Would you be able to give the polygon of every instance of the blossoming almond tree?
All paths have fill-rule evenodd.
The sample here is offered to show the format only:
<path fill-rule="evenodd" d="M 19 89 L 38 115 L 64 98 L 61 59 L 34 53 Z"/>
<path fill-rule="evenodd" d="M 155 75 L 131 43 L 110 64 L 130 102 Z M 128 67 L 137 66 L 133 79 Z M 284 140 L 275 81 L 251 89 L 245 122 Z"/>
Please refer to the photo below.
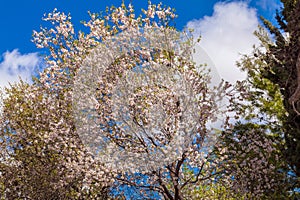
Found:
<path fill-rule="evenodd" d="M 192 39 L 180 40 L 183 35 L 177 34 L 172 38 L 166 37 L 173 30 L 172 21 L 176 16 L 170 8 L 149 3 L 148 9 L 143 11 L 142 15 L 136 17 L 132 5 L 108 8 L 105 16 L 90 13 L 91 19 L 83 24 L 90 29 L 89 33 L 80 32 L 75 34 L 70 16 L 55 10 L 43 19 L 52 23 L 53 27 L 49 29 L 41 28 L 40 32 L 34 31 L 34 41 L 38 48 L 47 48 L 51 54 L 45 58 L 48 66 L 31 86 L 22 82 L 7 90 L 8 97 L 4 101 L 1 129 L 2 177 L 7 178 L 4 182 L 3 193 L 6 198 L 58 199 L 75 198 L 89 198 L 93 199 L 106 198 L 106 188 L 113 185 L 115 193 L 120 185 L 134 186 L 147 198 L 148 191 L 154 191 L 166 199 L 179 199 L 190 198 L 187 188 L 191 189 L 202 181 L 210 182 L 213 173 L 207 173 L 208 169 L 215 168 L 215 161 L 210 155 L 208 147 L 212 146 L 208 122 L 215 120 L 218 107 L 216 103 L 221 97 L 226 87 L 221 86 L 213 90 L 208 85 L 209 75 L 191 59 L 193 44 Z M 127 156 L 125 162 L 109 159 L 115 149 Z M 167 40 L 166 46 L 144 45 L 156 37 Z M 119 56 L 113 57 L 100 50 L 108 46 L 114 48 Z M 133 42 L 140 42 L 137 47 L 130 43 L 132 36 L 125 33 L 135 33 L 139 36 Z M 103 68 L 103 63 L 97 62 L 106 57 L 114 59 Z M 89 96 L 80 96 L 81 86 L 93 86 L 85 90 Z M 145 158 L 156 158 L 152 155 L 165 155 L 152 160 L 145 160 Z M 85 113 L 85 108 L 91 109 L 90 115 Z M 154 32 L 149 39 L 146 31 Z M 100 133 L 94 138 L 94 129 Z M 85 142 L 95 140 L 97 145 Z M 18 173 L 12 172 L 19 167 Z M 164 40 L 156 40 L 156 44 Z M 97 76 L 89 76 L 91 72 Z M 79 107 L 86 104 L 89 107 Z M 142 166 L 139 171 L 136 166 Z M 140 165 L 143 161 L 147 165 Z M 188 170 L 193 173 L 184 173 Z M 84 118 L 90 123 L 85 123 Z"/>
<path fill-rule="evenodd" d="M 74 107 L 78 125 L 77 129 L 83 140 L 98 157 L 107 165 L 119 171 L 118 181 L 129 185 L 159 192 L 167 199 L 184 199 L 183 189 L 199 178 L 209 179 L 209 175 L 203 173 L 208 167 L 205 157 L 210 149 L 205 149 L 213 145 L 214 137 L 210 136 L 213 132 L 207 126 L 209 120 L 213 121 L 218 108 L 216 101 L 220 97 L 222 89 L 213 91 L 208 87 L 209 75 L 189 59 L 190 53 L 188 48 L 192 48 L 189 42 L 179 42 L 174 39 L 181 37 L 173 29 L 144 27 L 142 31 L 134 29 L 129 32 L 124 31 L 118 35 L 116 39 L 106 41 L 88 56 L 77 76 L 74 91 Z M 190 168 L 202 168 L 196 173 L 191 174 L 183 173 L 184 165 Z M 136 183 L 140 175 L 149 177 L 146 182 Z M 175 51 L 178 44 L 183 51 Z M 127 180 L 129 176 L 137 178 L 132 181 Z M 167 184 L 172 188 L 167 190 Z M 104 59 L 103 54 L 107 55 Z"/>

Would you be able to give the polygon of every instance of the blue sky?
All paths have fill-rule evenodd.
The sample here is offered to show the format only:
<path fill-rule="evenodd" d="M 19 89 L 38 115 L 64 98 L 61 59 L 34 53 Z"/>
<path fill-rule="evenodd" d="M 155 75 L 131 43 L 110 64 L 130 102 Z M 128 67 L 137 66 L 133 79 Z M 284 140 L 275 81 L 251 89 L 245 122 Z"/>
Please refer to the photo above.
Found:
<path fill-rule="evenodd" d="M 231 79 L 225 74 L 238 73 L 237 70 L 230 71 L 233 67 L 236 57 L 240 53 L 249 53 L 252 44 L 257 42 L 251 34 L 259 22 L 257 16 L 262 15 L 269 19 L 273 17 L 276 9 L 279 8 L 279 0 L 259 0 L 235 1 L 196 0 L 164 0 L 163 3 L 176 9 L 176 13 L 179 17 L 176 21 L 176 26 L 180 30 L 187 25 L 195 29 L 195 33 L 203 35 L 203 47 L 214 62 L 221 75 L 225 79 Z M 3 29 L 0 32 L 0 86 L 6 85 L 7 81 L 14 81 L 18 75 L 27 80 L 36 65 L 41 65 L 41 58 L 39 55 L 44 52 L 36 47 L 31 41 L 32 30 L 39 30 L 39 26 L 50 25 L 44 23 L 41 19 L 44 13 L 51 12 L 54 8 L 67 13 L 71 13 L 73 23 L 75 24 L 75 29 L 79 30 L 84 27 L 80 23 L 81 20 L 87 20 L 88 16 L 87 11 L 97 12 L 105 10 L 106 6 L 114 5 L 117 6 L 121 4 L 122 0 L 37 0 L 14 0 L 6 1 L 2 0 L 0 10 L 0 27 Z M 136 9 L 147 8 L 147 0 L 131 0 Z M 244 75 L 237 75 L 236 79 L 242 78 Z M 225 47 L 224 49 L 220 48 L 217 42 Z M 152 0 L 154 4 L 162 1 Z M 126 5 L 130 2 L 129 0 L 125 0 Z M 231 55 L 226 54 L 231 51 Z M 215 52 L 218 48 L 218 53 Z"/>
<path fill-rule="evenodd" d="M 5 1 L 3 0 L 0 10 L 0 26 L 6 31 L 1 31 L 0 36 L 0 52 L 10 51 L 18 47 L 21 52 L 29 52 L 36 51 L 35 45 L 30 42 L 31 38 L 32 30 L 38 30 L 40 25 L 42 25 L 42 21 L 41 19 L 44 13 L 51 12 L 54 8 L 67 13 L 71 13 L 74 23 L 76 24 L 77 30 L 82 28 L 79 22 L 84 19 L 88 19 L 88 15 L 87 11 L 89 10 L 93 12 L 104 11 L 106 6 L 114 5 L 116 6 L 121 4 L 122 0 L 112 0 L 108 1 L 100 0 L 38 0 L 40 1 L 32 0 L 15 0 Z M 216 1 L 212 0 L 207 1 L 199 0 L 189 0 L 185 1 L 179 0 L 164 0 L 163 3 L 175 8 L 179 16 L 177 23 L 178 27 L 181 28 L 190 20 L 206 15 L 211 15 L 213 8 L 213 6 Z M 134 6 L 138 9 L 147 7 L 147 0 L 132 0 Z M 155 3 L 161 2 L 156 0 L 151 2 Z M 127 0 L 126 3 L 131 2 Z"/>

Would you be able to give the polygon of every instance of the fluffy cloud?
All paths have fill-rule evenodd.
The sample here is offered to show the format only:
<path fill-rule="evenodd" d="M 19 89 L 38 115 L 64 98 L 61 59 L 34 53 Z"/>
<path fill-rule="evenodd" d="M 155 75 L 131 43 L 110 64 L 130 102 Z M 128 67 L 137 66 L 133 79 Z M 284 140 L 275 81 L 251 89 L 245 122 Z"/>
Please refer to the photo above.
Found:
<path fill-rule="evenodd" d="M 267 11 L 274 12 L 275 10 L 280 8 L 280 1 L 278 0 L 260 0 L 256 2 L 256 5 Z"/>
<path fill-rule="evenodd" d="M 17 50 L 19 49 L 14 49 L 14 50 L 10 52 L 8 51 L 2 54 L 2 61 L 0 64 L 0 87 L 8 86 L 9 81 L 11 83 L 19 81 L 19 77 L 21 77 L 23 81 L 24 80 L 29 82 L 31 81 L 31 77 L 34 72 L 37 68 L 37 67 L 40 63 L 41 59 L 39 57 L 37 53 L 34 53 L 22 54 Z"/>
<path fill-rule="evenodd" d="M 201 40 L 200 44 L 212 60 L 219 74 L 223 79 L 234 83 L 237 80 L 241 80 L 245 78 L 246 74 L 241 72 L 236 66 L 236 61 L 240 60 L 241 54 L 246 54 L 251 52 L 253 44 L 258 44 L 258 39 L 252 33 L 257 29 L 258 21 L 256 10 L 252 8 L 249 8 L 248 4 L 244 2 L 231 2 L 227 3 L 219 3 L 215 4 L 212 16 L 205 16 L 202 18 L 193 20 L 187 23 L 187 27 L 194 29 L 195 36 L 201 36 Z"/>

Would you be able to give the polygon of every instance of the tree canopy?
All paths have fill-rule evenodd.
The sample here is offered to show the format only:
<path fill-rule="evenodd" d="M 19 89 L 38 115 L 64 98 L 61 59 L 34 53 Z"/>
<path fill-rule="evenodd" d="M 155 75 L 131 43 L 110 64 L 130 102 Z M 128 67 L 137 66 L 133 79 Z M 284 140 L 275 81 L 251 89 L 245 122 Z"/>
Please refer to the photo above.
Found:
<path fill-rule="evenodd" d="M 29 84 L 22 81 L 6 89 L 2 99 L 2 110 L 0 118 L 0 192 L 1 199 L 167 199 L 171 200 L 192 199 L 280 199 L 299 198 L 300 176 L 300 35 L 300 0 L 282 0 L 283 8 L 276 14 L 277 26 L 261 18 L 266 28 L 258 27 L 256 34 L 262 45 L 254 48 L 252 54 L 246 55 L 236 64 L 248 74 L 247 80 L 232 85 L 222 81 L 218 86 L 210 87 L 210 71 L 192 60 L 192 56 L 197 42 L 187 30 L 179 34 L 173 24 L 176 17 L 174 10 L 161 4 L 154 5 L 150 1 L 147 9 L 137 16 L 132 4 L 107 8 L 105 13 L 90 13 L 90 20 L 83 23 L 90 31 L 75 33 L 70 14 L 55 10 L 42 19 L 51 23 L 49 27 L 33 32 L 33 40 L 39 48 L 46 48 L 49 52 L 46 61 L 47 67 Z M 217 114 L 221 114 L 226 119 L 219 130 L 208 127 L 217 120 Z M 229 99 L 225 112 L 220 110 L 219 103 L 224 98 Z"/>

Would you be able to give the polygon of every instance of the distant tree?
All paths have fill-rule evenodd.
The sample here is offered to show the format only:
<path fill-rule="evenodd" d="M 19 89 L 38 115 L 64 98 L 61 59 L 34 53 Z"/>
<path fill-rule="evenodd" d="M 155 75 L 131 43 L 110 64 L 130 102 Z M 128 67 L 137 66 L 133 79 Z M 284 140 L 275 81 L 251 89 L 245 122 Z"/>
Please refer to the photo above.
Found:
<path fill-rule="evenodd" d="M 282 161 L 283 157 L 279 149 L 280 144 L 276 141 L 276 137 L 274 137 L 266 125 L 262 125 L 250 123 L 236 123 L 233 129 L 225 131 L 220 138 L 221 141 L 219 145 L 223 151 L 221 152 L 216 151 L 216 154 L 224 158 L 223 162 L 221 162 L 219 168 L 223 173 L 217 178 L 217 182 L 224 184 L 237 195 L 239 195 L 247 199 L 284 199 L 290 197 L 290 193 L 292 185 L 288 177 L 288 168 L 285 162 Z"/>

